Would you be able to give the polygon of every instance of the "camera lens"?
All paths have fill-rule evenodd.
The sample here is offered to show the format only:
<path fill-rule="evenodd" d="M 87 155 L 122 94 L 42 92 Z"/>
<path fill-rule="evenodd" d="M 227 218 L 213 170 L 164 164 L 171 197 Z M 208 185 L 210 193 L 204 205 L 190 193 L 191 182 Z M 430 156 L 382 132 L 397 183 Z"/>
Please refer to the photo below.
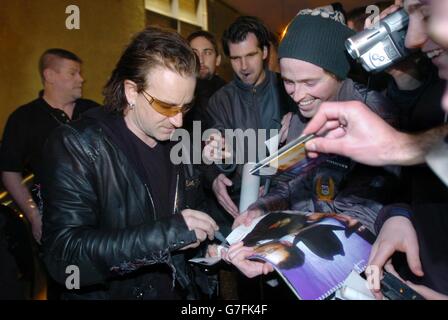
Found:
<path fill-rule="evenodd" d="M 358 59 L 360 55 L 359 56 L 359 52 L 356 52 L 358 51 L 354 49 L 353 43 L 351 39 L 347 39 L 345 43 L 345 48 L 346 46 L 347 51 L 353 59 Z"/>

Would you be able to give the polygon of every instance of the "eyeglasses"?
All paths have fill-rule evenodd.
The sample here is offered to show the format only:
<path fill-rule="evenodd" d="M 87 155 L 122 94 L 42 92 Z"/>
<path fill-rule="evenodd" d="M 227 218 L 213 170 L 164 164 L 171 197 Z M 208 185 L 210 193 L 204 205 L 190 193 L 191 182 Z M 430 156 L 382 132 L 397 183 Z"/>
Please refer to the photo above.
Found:
<path fill-rule="evenodd" d="M 186 114 L 193 106 L 194 105 L 194 101 L 191 102 L 182 106 L 174 106 L 165 102 L 159 100 L 150 95 L 149 93 L 144 90 L 142 90 L 143 92 L 143 96 L 148 103 L 159 113 L 165 116 L 169 117 L 173 117 L 180 113 Z M 150 100 L 145 96 L 147 95 L 149 96 L 151 100 Z"/>

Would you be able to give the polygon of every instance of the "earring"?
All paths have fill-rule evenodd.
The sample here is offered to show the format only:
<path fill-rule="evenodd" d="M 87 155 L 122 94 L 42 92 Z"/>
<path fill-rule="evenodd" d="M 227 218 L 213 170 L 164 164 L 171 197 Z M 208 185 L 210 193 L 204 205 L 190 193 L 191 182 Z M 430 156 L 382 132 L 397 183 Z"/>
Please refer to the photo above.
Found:
<path fill-rule="evenodd" d="M 130 103 L 129 106 L 131 110 L 134 109 L 135 105 L 134 103 Z"/>

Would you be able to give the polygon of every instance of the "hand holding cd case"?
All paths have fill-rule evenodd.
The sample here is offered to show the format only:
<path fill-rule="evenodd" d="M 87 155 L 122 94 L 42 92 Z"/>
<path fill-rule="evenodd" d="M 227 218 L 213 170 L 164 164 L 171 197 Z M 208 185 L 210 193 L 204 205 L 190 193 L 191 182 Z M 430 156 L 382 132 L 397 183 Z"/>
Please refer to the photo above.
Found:
<path fill-rule="evenodd" d="M 257 163 L 249 173 L 254 175 L 265 176 L 270 176 L 277 181 L 288 181 L 296 177 L 307 174 L 314 168 L 325 161 L 331 165 L 346 166 L 345 164 L 337 163 L 331 160 L 336 156 L 330 155 L 321 155 L 317 158 L 312 159 L 307 157 L 305 147 L 305 143 L 316 137 L 313 133 L 309 135 L 301 136 L 282 147 L 277 152 Z"/>

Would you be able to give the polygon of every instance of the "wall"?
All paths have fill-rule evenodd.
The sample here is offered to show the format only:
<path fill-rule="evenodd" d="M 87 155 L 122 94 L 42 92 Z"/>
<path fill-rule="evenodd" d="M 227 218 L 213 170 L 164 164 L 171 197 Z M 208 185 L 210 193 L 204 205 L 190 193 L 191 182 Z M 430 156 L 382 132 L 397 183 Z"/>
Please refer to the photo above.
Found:
<path fill-rule="evenodd" d="M 209 19 L 208 24 L 209 31 L 213 33 L 220 44 L 222 35 L 225 29 L 227 29 L 233 21 L 235 21 L 237 17 L 241 15 L 240 13 L 220 0 L 208 0 L 208 15 Z M 220 67 L 218 71 L 219 75 L 228 81 L 233 80 L 233 71 L 231 67 L 230 62 L 221 49 L 222 58 L 222 62 Z"/>
<path fill-rule="evenodd" d="M 129 42 L 130 36 L 141 30 L 145 25 L 145 19 L 144 0 L 15 0 L 0 0 L 0 100 L 2 104 L 0 108 L 0 132 L 2 133 L 8 116 L 17 107 L 34 99 L 42 87 L 37 67 L 38 59 L 42 52 L 51 47 L 60 47 L 75 52 L 84 61 L 83 68 L 83 75 L 86 81 L 84 87 L 84 97 L 92 99 L 98 102 L 102 102 L 101 91 L 125 45 Z M 65 12 L 68 5 L 77 5 L 80 10 L 80 30 L 67 30 L 65 22 L 68 16 Z"/>

